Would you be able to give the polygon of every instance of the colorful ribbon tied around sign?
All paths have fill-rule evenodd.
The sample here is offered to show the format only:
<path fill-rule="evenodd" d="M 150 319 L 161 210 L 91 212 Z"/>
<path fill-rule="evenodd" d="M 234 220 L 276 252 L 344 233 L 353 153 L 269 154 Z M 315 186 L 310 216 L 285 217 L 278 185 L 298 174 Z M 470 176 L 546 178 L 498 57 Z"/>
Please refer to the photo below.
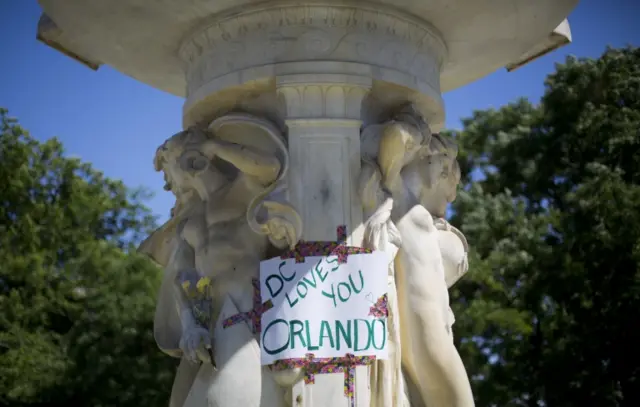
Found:
<path fill-rule="evenodd" d="M 298 368 L 303 368 L 305 372 L 305 383 L 312 385 L 315 381 L 315 374 L 337 373 L 344 372 L 344 394 L 349 399 L 351 407 L 355 406 L 355 366 L 363 366 L 371 364 L 376 360 L 376 356 L 356 356 L 348 353 L 344 357 L 316 358 L 314 354 L 308 353 L 305 358 L 289 359 L 278 360 L 269 367 L 275 371 Z M 372 249 L 346 246 L 347 231 L 345 226 L 338 226 L 337 231 L 337 241 L 306 242 L 302 241 L 293 249 L 282 254 L 281 259 L 287 259 L 294 258 L 296 263 L 304 263 L 305 257 L 320 256 L 336 256 L 339 264 L 346 263 L 349 255 L 373 253 Z M 261 320 L 262 314 L 273 307 L 271 300 L 261 303 L 260 284 L 258 280 L 253 280 L 254 292 L 254 309 L 231 316 L 223 321 L 223 327 L 227 328 L 241 322 L 252 320 L 254 333 L 261 332 Z M 375 304 L 371 307 L 370 314 L 377 317 L 388 316 L 386 294 L 379 298 Z"/>
<path fill-rule="evenodd" d="M 277 360 L 271 367 L 275 371 L 298 368 L 303 368 L 305 371 L 305 384 L 313 384 L 315 381 L 315 374 L 338 373 L 344 372 L 344 394 L 349 400 L 351 407 L 355 407 L 355 367 L 368 365 L 372 363 L 376 360 L 375 356 L 356 356 L 352 354 L 347 354 L 343 357 L 320 358 L 316 358 L 314 354 L 308 353 L 305 358 Z"/>
<path fill-rule="evenodd" d="M 271 299 L 262 304 L 260 289 L 260 283 L 258 279 L 253 279 L 252 282 L 254 290 L 253 297 L 253 302 L 254 308 L 251 310 L 246 312 L 242 312 L 225 319 L 222 324 L 224 329 L 241 322 L 251 321 L 254 334 L 261 332 L 261 320 L 262 314 L 273 307 Z"/>
<path fill-rule="evenodd" d="M 338 264 L 343 264 L 347 262 L 348 255 L 353 254 L 373 253 L 371 249 L 365 248 L 346 246 L 347 232 L 346 226 L 342 225 L 337 227 L 337 241 L 333 242 L 328 241 L 312 242 L 306 242 L 302 241 L 292 250 L 286 252 L 281 255 L 281 259 L 287 259 L 294 258 L 297 264 L 304 262 L 305 257 L 318 256 L 337 256 Z M 259 280 L 253 278 L 252 283 L 254 288 L 253 309 L 249 311 L 240 313 L 227 318 L 223 322 L 223 328 L 227 328 L 241 322 L 250 321 L 252 322 L 253 333 L 257 333 L 261 331 L 261 320 L 262 314 L 273 307 L 271 299 L 262 304 Z"/>

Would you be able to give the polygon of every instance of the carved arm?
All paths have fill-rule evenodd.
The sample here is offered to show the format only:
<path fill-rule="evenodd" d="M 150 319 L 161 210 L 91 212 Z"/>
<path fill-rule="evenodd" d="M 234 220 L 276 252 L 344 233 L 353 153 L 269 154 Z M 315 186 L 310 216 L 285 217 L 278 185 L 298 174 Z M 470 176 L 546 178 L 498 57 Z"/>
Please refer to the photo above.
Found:
<path fill-rule="evenodd" d="M 232 164 L 245 174 L 255 177 L 257 180 L 266 185 L 271 183 L 277 179 L 281 168 L 281 164 L 277 157 L 268 155 L 264 152 L 250 147 L 215 139 L 209 139 L 203 145 L 201 150 L 205 155 L 211 159 L 216 156 Z"/>
<path fill-rule="evenodd" d="M 175 271 L 175 276 L 181 271 L 195 268 L 195 255 L 194 251 L 186 241 L 180 237 L 178 244 L 170 260 L 169 267 L 172 267 Z M 173 290 L 174 297 L 178 313 L 180 317 L 183 332 L 194 327 L 197 323 L 187 299 L 182 288 L 178 283 L 174 281 Z"/>

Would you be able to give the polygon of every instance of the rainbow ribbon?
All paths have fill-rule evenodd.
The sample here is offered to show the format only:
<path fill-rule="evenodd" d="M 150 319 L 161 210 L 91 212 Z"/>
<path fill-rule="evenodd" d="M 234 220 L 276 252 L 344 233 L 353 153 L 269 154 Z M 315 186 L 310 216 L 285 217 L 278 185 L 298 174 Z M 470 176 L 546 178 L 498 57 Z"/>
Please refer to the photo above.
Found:
<path fill-rule="evenodd" d="M 252 310 L 245 312 L 241 312 L 223 320 L 223 328 L 227 328 L 241 322 L 250 321 L 252 322 L 253 332 L 257 333 L 261 332 L 261 318 L 262 314 L 273 307 L 273 303 L 270 299 L 263 304 L 261 300 L 260 285 L 259 280 L 253 278 L 252 283 L 254 289 L 253 300 L 254 307 Z"/>
<path fill-rule="evenodd" d="M 318 256 L 337 256 L 338 264 L 345 264 L 349 255 L 354 254 L 373 253 L 372 249 L 349 246 L 346 245 L 347 231 L 346 226 L 342 225 L 337 227 L 337 241 L 318 241 L 312 242 L 300 241 L 293 250 L 289 250 L 281 255 L 281 259 L 287 259 L 294 258 L 297 264 L 304 262 L 305 257 Z"/>
<path fill-rule="evenodd" d="M 349 399 L 351 407 L 355 407 L 355 367 L 368 365 L 372 363 L 376 360 L 375 356 L 356 356 L 352 354 L 347 354 L 343 357 L 320 358 L 316 358 L 314 354 L 308 353 L 304 358 L 286 359 L 276 361 L 271 365 L 271 369 L 278 371 L 288 369 L 301 368 L 305 369 L 305 384 L 313 384 L 315 381 L 315 374 L 338 373 L 344 372 L 344 394 Z"/>

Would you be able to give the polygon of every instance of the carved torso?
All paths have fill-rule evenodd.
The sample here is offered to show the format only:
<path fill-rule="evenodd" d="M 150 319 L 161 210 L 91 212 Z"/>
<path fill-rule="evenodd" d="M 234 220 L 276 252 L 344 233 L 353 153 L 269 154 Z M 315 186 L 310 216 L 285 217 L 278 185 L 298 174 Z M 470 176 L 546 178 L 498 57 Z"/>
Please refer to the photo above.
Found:
<path fill-rule="evenodd" d="M 269 245 L 268 238 L 253 231 L 247 223 L 246 216 L 250 198 L 259 192 L 260 188 L 241 176 L 230 186 L 211 195 L 207 201 L 199 201 L 188 215 L 179 232 L 181 236 L 193 250 L 195 255 L 195 267 L 201 273 L 211 278 L 215 300 L 214 307 L 218 308 L 226 295 L 230 296 L 238 308 L 244 311 L 252 309 L 252 289 L 251 280 L 258 277 L 260 260 L 263 260 Z"/>

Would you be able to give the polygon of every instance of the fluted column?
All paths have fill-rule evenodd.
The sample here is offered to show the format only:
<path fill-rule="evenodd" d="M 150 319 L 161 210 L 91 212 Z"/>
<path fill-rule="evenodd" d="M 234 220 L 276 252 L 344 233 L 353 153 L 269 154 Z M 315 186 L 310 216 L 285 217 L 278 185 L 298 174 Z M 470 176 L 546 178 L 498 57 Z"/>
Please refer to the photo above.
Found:
<path fill-rule="evenodd" d="M 294 74 L 275 77 L 279 103 L 285 107 L 285 121 L 288 127 L 288 135 L 291 164 L 289 184 L 291 201 L 300 210 L 304 225 L 303 240 L 336 240 L 336 230 L 339 225 L 347 225 L 348 245 L 360 245 L 362 241 L 362 208 L 356 187 L 361 163 L 360 152 L 361 106 L 363 99 L 371 89 L 371 78 L 355 75 L 329 74 Z M 303 405 L 307 407 L 348 406 L 348 400 L 343 393 L 344 373 L 315 375 L 315 384 L 306 386 L 302 380 L 294 385 L 292 393 L 292 406 Z M 357 367 L 356 372 L 356 406 L 368 407 L 370 396 L 368 374 L 368 367 Z"/>

